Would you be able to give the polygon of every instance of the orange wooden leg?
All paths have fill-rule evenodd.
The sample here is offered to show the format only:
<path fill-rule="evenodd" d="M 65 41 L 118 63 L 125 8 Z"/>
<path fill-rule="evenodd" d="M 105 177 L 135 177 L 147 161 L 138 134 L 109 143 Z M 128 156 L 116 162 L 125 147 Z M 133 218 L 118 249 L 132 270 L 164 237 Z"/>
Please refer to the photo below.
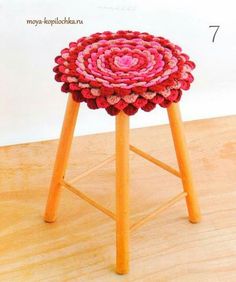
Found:
<path fill-rule="evenodd" d="M 116 272 L 119 274 L 123 274 L 128 273 L 129 269 L 129 116 L 121 111 L 116 117 Z"/>
<path fill-rule="evenodd" d="M 68 100 L 62 129 L 58 147 L 56 158 L 53 171 L 47 203 L 45 212 L 45 216 L 44 218 L 46 222 L 53 222 L 56 220 L 56 216 L 58 205 L 61 187 L 60 182 L 64 176 L 68 160 L 71 145 L 73 137 L 74 130 L 76 123 L 79 107 L 79 103 L 75 102 L 72 98 L 72 94 L 69 94 Z"/>
<path fill-rule="evenodd" d="M 186 200 L 189 216 L 189 221 L 193 223 L 198 223 L 201 219 L 200 209 L 199 207 L 198 200 L 196 192 L 193 181 L 188 152 L 185 138 L 183 125 L 179 108 L 178 104 L 173 103 L 167 108 L 168 112 L 169 120 L 173 138 L 176 154 L 181 175 L 184 191 L 187 192 Z"/>

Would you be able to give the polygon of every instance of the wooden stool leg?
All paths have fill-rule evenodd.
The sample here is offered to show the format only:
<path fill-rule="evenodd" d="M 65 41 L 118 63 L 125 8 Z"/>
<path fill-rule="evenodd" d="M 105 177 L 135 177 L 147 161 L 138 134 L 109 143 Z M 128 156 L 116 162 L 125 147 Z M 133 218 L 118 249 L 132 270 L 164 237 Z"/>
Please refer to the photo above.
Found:
<path fill-rule="evenodd" d="M 60 190 L 60 182 L 64 176 L 69 156 L 70 149 L 73 138 L 74 129 L 76 124 L 77 117 L 79 108 L 79 103 L 74 101 L 72 98 L 72 94 L 69 94 L 68 100 L 62 129 L 60 138 L 55 162 L 50 187 L 44 218 L 46 222 L 54 222 L 56 219 L 56 215 L 58 206 Z"/>
<path fill-rule="evenodd" d="M 181 175 L 184 191 L 187 192 L 186 200 L 189 216 L 189 221 L 193 223 L 198 223 L 201 219 L 200 209 L 199 207 L 198 200 L 193 181 L 188 152 L 185 138 L 183 125 L 179 108 L 178 104 L 172 103 L 168 108 L 168 115 L 174 143 L 177 159 Z"/>
<path fill-rule="evenodd" d="M 116 272 L 119 274 L 123 274 L 128 273 L 129 269 L 129 116 L 121 111 L 116 117 Z"/>

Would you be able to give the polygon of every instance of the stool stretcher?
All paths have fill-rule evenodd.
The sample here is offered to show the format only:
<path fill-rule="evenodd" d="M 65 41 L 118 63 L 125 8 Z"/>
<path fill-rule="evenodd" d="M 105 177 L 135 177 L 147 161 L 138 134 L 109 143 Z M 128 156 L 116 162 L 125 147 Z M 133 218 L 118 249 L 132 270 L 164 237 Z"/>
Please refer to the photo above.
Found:
<path fill-rule="evenodd" d="M 67 182 L 63 180 L 61 181 L 61 185 L 78 196 L 82 199 L 89 203 L 89 204 L 93 206 L 104 213 L 105 214 L 112 218 L 114 221 L 116 218 L 114 213 L 103 206 L 94 200 L 89 197 L 84 193 L 80 191 L 75 187 L 71 185 Z"/>
<path fill-rule="evenodd" d="M 130 150 L 144 158 L 160 167 L 165 170 L 169 172 L 178 177 L 181 177 L 180 173 L 176 170 L 170 166 L 159 160 L 146 153 L 143 151 L 132 145 L 129 146 Z"/>
<path fill-rule="evenodd" d="M 169 207 L 176 203 L 178 201 L 187 196 L 187 193 L 185 192 L 183 192 L 164 203 L 159 207 L 149 214 L 145 216 L 141 219 L 139 220 L 135 223 L 131 225 L 130 230 L 133 231 L 135 230 L 147 222 L 152 219 L 157 215 L 168 208 Z"/>
<path fill-rule="evenodd" d="M 115 160 L 115 155 L 113 155 L 111 156 L 98 164 L 98 165 L 95 166 L 82 173 L 82 174 L 77 176 L 71 180 L 70 181 L 71 185 L 72 184 L 77 181 L 88 175 L 94 171 L 102 167 L 106 164 L 111 162 Z"/>

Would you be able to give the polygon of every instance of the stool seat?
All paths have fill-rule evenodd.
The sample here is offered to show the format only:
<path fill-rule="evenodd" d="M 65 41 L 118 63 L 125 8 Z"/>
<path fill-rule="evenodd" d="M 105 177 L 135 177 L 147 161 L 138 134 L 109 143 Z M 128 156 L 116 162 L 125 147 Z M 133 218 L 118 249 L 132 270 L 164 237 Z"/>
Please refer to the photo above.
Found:
<path fill-rule="evenodd" d="M 69 47 L 62 50 L 60 55 L 55 58 L 56 65 L 54 68 L 56 82 L 63 82 L 62 91 L 67 93 L 71 93 L 75 102 L 85 102 L 90 109 L 104 108 L 109 115 L 117 115 L 120 111 L 124 111 L 128 115 L 134 115 L 140 109 L 148 112 L 154 109 L 157 104 L 166 108 L 173 102 L 178 102 L 182 94 L 182 90 L 188 90 L 194 78 L 191 72 L 195 67 L 195 64 L 190 60 L 188 55 L 182 53 L 182 49 L 168 40 L 162 37 L 157 37 L 145 32 L 141 32 L 125 30 L 125 31 L 95 33 L 87 37 L 83 37 L 76 41 L 69 44 Z"/>

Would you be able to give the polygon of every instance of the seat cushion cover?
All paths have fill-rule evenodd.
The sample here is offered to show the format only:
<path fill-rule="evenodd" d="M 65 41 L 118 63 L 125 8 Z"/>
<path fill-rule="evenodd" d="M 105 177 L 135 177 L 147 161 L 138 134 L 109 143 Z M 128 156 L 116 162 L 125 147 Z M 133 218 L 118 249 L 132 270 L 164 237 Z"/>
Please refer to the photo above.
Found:
<path fill-rule="evenodd" d="M 72 93 L 74 100 L 78 102 L 86 102 L 90 109 L 104 108 L 111 115 L 116 115 L 122 110 L 128 115 L 133 115 L 140 109 L 148 112 L 154 109 L 157 104 L 163 107 L 167 107 L 173 102 L 178 102 L 182 94 L 182 90 L 188 90 L 193 79 L 191 72 L 195 67 L 195 64 L 190 60 L 188 55 L 182 52 L 181 48 L 162 37 L 157 37 L 145 32 L 141 32 L 125 30 L 114 32 L 107 31 L 100 33 L 99 32 L 86 37 L 82 37 L 75 42 L 71 42 L 68 48 L 63 49 L 60 55 L 55 58 L 56 65 L 54 68 L 56 82 L 63 82 L 62 91 L 68 93 Z"/>

